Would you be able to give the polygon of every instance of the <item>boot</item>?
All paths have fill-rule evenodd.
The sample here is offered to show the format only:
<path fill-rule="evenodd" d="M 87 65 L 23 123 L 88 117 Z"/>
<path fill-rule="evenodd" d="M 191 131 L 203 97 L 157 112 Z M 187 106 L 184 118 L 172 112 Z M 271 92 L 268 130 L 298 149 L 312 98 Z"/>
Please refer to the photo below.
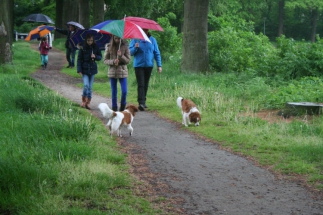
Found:
<path fill-rule="evenodd" d="M 86 101 L 86 97 L 84 96 L 82 96 L 82 102 L 80 106 L 84 108 L 85 108 Z"/>
<path fill-rule="evenodd" d="M 125 104 L 121 104 L 119 111 L 120 111 L 120 112 L 125 110 L 125 106 L 127 106 Z"/>
<path fill-rule="evenodd" d="M 47 67 L 47 63 L 45 63 L 44 66 L 45 70 Z"/>
<path fill-rule="evenodd" d="M 91 107 L 90 109 L 89 105 L 91 101 L 91 98 L 87 98 L 86 100 L 85 107 L 86 109 L 91 110 Z"/>
<path fill-rule="evenodd" d="M 112 108 L 113 111 L 118 111 L 118 106 L 115 106 L 113 107 Z"/>
<path fill-rule="evenodd" d="M 42 70 L 45 70 L 45 66 L 43 64 L 42 66 Z"/>

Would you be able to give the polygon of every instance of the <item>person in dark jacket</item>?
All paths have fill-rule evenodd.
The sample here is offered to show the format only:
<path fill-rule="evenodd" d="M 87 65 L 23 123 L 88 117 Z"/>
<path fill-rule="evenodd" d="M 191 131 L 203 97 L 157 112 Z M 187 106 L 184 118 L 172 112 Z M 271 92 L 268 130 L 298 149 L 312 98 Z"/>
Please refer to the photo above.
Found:
<path fill-rule="evenodd" d="M 69 39 L 74 33 L 78 29 L 75 26 L 71 25 L 69 25 L 69 30 L 60 29 L 55 27 L 55 31 L 56 31 L 64 35 L 67 35 L 67 39 L 65 43 L 66 53 L 66 60 L 68 61 L 68 65 L 67 68 L 74 68 L 75 64 L 74 66 L 76 51 L 77 49 L 74 47 L 72 45 L 69 41 Z"/>
<path fill-rule="evenodd" d="M 84 108 L 90 109 L 89 105 L 92 97 L 92 88 L 94 81 L 94 77 L 98 72 L 98 67 L 96 61 L 100 61 L 102 58 L 101 50 L 99 48 L 96 44 L 94 40 L 94 38 L 92 34 L 87 34 L 86 37 L 86 41 L 84 42 L 84 46 L 80 48 L 78 55 L 77 64 L 77 71 L 81 76 L 82 74 L 83 83 L 83 87 L 82 100 L 81 107 L 86 107 Z"/>

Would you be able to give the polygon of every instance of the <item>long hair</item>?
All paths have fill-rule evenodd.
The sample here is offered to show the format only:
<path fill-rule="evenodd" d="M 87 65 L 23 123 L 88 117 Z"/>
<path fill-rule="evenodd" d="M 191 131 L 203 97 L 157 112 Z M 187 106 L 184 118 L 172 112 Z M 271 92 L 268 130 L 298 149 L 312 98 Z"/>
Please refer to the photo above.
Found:
<path fill-rule="evenodd" d="M 110 42 L 110 47 L 109 47 L 111 51 L 109 52 L 112 53 L 116 54 L 119 49 L 119 44 L 120 46 L 119 42 L 117 42 L 116 43 L 115 38 L 119 38 L 120 37 L 118 37 L 114 35 L 111 38 L 109 44 Z M 123 45 L 127 45 L 127 41 L 123 39 L 120 38 L 120 43 L 121 41 L 121 46 Z"/>

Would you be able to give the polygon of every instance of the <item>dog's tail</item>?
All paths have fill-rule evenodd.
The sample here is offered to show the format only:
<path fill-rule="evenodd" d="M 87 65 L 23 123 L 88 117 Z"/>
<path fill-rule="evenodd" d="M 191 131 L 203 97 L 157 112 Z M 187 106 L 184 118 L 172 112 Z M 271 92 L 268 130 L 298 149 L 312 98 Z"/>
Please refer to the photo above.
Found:
<path fill-rule="evenodd" d="M 182 104 L 183 98 L 182 97 L 178 97 L 177 100 L 177 104 L 179 108 L 182 108 Z"/>

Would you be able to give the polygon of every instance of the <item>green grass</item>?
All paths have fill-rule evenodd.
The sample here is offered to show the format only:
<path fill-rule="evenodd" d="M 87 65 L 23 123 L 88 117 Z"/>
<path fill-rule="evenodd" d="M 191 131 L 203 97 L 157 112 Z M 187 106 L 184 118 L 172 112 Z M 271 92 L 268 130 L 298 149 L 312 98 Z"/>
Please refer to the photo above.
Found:
<path fill-rule="evenodd" d="M 156 111 L 161 116 L 181 123 L 181 115 L 176 103 L 176 98 L 180 96 L 191 99 L 198 105 L 202 115 L 201 126 L 197 127 L 191 126 L 183 129 L 197 133 L 213 140 L 237 153 L 252 157 L 263 166 L 267 166 L 280 173 L 303 176 L 312 185 L 318 189 L 323 189 L 323 120 L 321 116 L 315 116 L 313 121 L 300 120 L 289 123 L 270 123 L 255 116 L 255 112 L 267 108 L 284 107 L 285 103 L 289 101 L 287 97 L 296 97 L 311 102 L 317 102 L 317 94 L 321 93 L 316 88 L 315 95 L 311 97 L 307 93 L 313 91 L 313 82 L 321 86 L 320 79 L 306 78 L 292 84 L 299 86 L 290 90 L 290 83 L 285 83 L 277 88 L 272 79 L 261 77 L 251 77 L 246 74 L 222 74 L 218 73 L 202 75 L 198 74 L 182 74 L 179 70 L 180 61 L 175 55 L 164 61 L 162 74 L 158 74 L 154 68 L 148 93 L 147 104 L 152 111 Z M 101 62 L 99 64 L 99 74 L 96 79 L 94 90 L 101 95 L 110 97 L 111 93 L 108 79 L 106 75 L 108 67 Z M 129 71 L 127 103 L 137 104 L 136 81 L 132 61 L 128 67 Z M 276 100 L 275 104 L 269 105 L 265 102 L 271 99 Z M 279 93 L 284 95 L 279 97 Z"/>
<path fill-rule="evenodd" d="M 29 74 L 39 68 L 39 53 L 30 49 L 29 43 L 18 42 L 14 48 L 15 53 L 28 53 L 29 60 L 25 60 L 21 54 L 15 55 L 14 65 L 8 66 L 9 70 L 0 76 L 0 115 L 2 127 L 0 131 L 1 138 L 0 147 L 0 214 L 139 214 L 160 214 L 161 210 L 153 208 L 148 200 L 134 195 L 131 190 L 137 182 L 129 175 L 126 160 L 126 155 L 120 152 L 115 139 L 109 136 L 105 127 L 100 121 L 70 101 L 57 95 L 38 82 L 30 78 Z M 23 59 L 15 59 L 19 56 Z"/>
<path fill-rule="evenodd" d="M 126 155 L 120 152 L 115 141 L 107 135 L 104 125 L 85 111 L 69 101 L 54 94 L 39 83 L 31 79 L 28 75 L 39 68 L 39 53 L 30 49 L 28 42 L 17 42 L 13 48 L 14 54 L 14 64 L 2 66 L 0 80 L 0 117 L 2 122 L 0 150 L 0 213 L 23 214 L 158 214 L 162 211 L 155 209 L 146 199 L 133 195 L 131 189 L 137 185 L 132 183 L 133 179 L 127 172 L 128 167 L 125 162 Z M 163 73 L 158 75 L 155 68 L 151 78 L 147 101 L 150 110 L 157 112 L 161 116 L 181 123 L 181 115 L 175 100 L 179 96 L 192 99 L 198 105 L 202 115 L 202 121 L 199 127 L 189 126 L 182 129 L 197 133 L 217 142 L 223 147 L 245 156 L 251 157 L 260 164 L 277 172 L 289 175 L 299 175 L 305 178 L 307 183 L 319 190 L 323 190 L 323 124 L 321 116 L 315 116 L 313 120 L 296 120 L 291 123 L 270 123 L 255 116 L 255 112 L 265 108 L 280 107 L 285 104 L 288 83 L 280 87 L 274 87 L 270 79 L 261 77 L 251 77 L 241 74 L 211 74 L 203 75 L 179 73 L 179 59 L 175 56 L 164 60 Z M 109 98 L 111 93 L 107 75 L 107 67 L 101 60 L 93 91 Z M 135 74 L 130 63 L 128 82 L 128 103 L 137 104 Z M 294 88 L 292 94 L 300 97 L 312 85 L 303 83 L 301 92 Z M 274 96 L 275 105 L 264 104 L 270 94 Z M 55 41 L 54 46 L 64 50 L 63 39 Z M 63 69 L 66 74 L 78 77 L 75 70 Z M 315 97 L 309 97 L 308 102 L 315 102 Z M 285 97 L 279 97 L 281 93 Z"/>

